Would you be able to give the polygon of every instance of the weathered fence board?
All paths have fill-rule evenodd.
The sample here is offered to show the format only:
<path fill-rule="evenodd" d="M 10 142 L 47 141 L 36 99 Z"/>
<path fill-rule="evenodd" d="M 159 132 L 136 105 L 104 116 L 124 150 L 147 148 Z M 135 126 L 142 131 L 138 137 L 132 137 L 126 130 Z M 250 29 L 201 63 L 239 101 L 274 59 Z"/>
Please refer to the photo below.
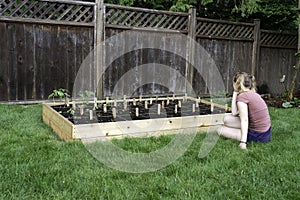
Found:
<path fill-rule="evenodd" d="M 143 49 L 129 52 L 117 59 L 109 66 L 104 75 L 104 85 L 100 89 L 101 94 L 122 96 L 123 95 L 163 93 L 174 92 L 184 93 L 187 89 L 188 79 L 197 95 L 209 93 L 207 84 L 214 81 L 191 68 L 186 62 L 196 56 L 191 44 L 182 44 L 178 41 L 169 42 L 167 38 L 173 34 L 178 35 L 182 34 L 192 37 L 211 55 L 222 77 L 227 93 L 232 90 L 231 77 L 237 71 L 255 72 L 259 86 L 266 85 L 269 93 L 278 94 L 283 93 L 283 88 L 278 81 L 285 74 L 288 85 L 292 72 L 291 66 L 295 64 L 295 53 L 297 49 L 297 38 L 295 34 L 277 32 L 258 29 L 260 37 L 255 41 L 255 23 L 240 23 L 200 18 L 196 18 L 193 12 L 183 13 L 136 8 L 105 4 L 103 8 L 97 7 L 102 4 L 81 1 L 51 0 L 43 0 L 35 1 L 31 0 L 17 1 L 4 0 L 0 2 L 0 96 L 0 101 L 29 100 L 35 100 L 46 99 L 51 91 L 56 88 L 65 88 L 72 91 L 77 74 L 82 74 L 85 79 L 80 82 L 87 88 L 94 88 L 94 79 L 98 70 L 94 62 L 93 56 L 87 57 L 102 37 L 106 39 L 127 30 L 133 30 L 138 33 L 149 42 L 161 42 L 161 49 Z M 141 42 L 136 38 L 129 38 L 129 41 L 118 41 L 120 48 L 126 48 L 131 45 L 137 45 Z M 187 53 L 186 59 L 164 50 L 171 48 Z M 84 59 L 88 59 L 87 66 L 84 71 L 78 71 Z M 100 22 L 103 16 L 104 33 L 98 33 Z M 166 74 L 162 74 L 163 66 L 168 66 L 171 70 Z M 257 52 L 256 62 L 253 62 L 253 52 Z M 168 80 L 165 86 L 159 84 L 164 79 Z M 95 15 L 96 11 L 104 13 L 101 17 Z M 107 51 L 105 57 L 111 56 Z M 125 76 L 130 72 L 131 77 Z M 98 57 L 97 64 L 101 63 Z M 257 42 L 258 46 L 253 45 Z"/>
<path fill-rule="evenodd" d="M 257 70 L 257 77 L 258 84 L 261 88 L 263 93 L 282 94 L 285 90 L 284 86 L 280 83 L 280 79 L 284 75 L 286 76 L 284 84 L 288 87 L 291 83 L 291 79 L 293 68 L 296 62 L 295 51 L 294 49 L 288 49 L 272 48 L 262 47 L 261 51 L 259 67 Z M 300 80 L 298 76 L 297 84 Z"/>
<path fill-rule="evenodd" d="M 0 29 L 1 41 L 1 57 L 0 66 L 1 72 L 0 76 L 1 92 L 1 100 L 31 100 L 46 99 L 53 89 L 63 87 L 72 90 L 76 74 L 83 60 L 93 49 L 93 29 L 86 27 L 55 26 L 38 24 L 5 22 L 0 23 Z M 91 72 L 94 69 L 90 68 Z"/>

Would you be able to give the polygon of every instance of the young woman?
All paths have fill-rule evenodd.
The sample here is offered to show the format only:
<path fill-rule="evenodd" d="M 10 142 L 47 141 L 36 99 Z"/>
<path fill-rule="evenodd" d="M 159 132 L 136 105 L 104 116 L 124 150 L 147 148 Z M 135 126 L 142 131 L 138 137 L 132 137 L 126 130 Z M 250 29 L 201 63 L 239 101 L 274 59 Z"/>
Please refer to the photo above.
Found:
<path fill-rule="evenodd" d="M 244 72 L 235 74 L 233 78 L 233 86 L 234 90 L 232 100 L 232 115 L 229 115 L 224 118 L 224 125 L 218 129 L 218 134 L 225 137 L 237 140 L 240 142 L 239 147 L 246 150 L 246 144 L 251 141 L 258 142 L 269 142 L 271 137 L 271 132 L 272 132 L 269 112 L 266 104 L 259 94 L 257 94 L 255 89 L 256 85 L 254 76 L 249 75 Z"/>

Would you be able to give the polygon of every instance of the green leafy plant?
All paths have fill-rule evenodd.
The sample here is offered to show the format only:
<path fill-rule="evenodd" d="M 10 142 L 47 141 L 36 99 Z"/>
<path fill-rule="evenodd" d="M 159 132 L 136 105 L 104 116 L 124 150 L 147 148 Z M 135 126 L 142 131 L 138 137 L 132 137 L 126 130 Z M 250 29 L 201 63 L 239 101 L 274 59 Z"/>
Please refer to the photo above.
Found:
<path fill-rule="evenodd" d="M 63 101 L 64 98 L 65 104 L 67 104 L 67 101 L 68 103 L 70 97 L 69 92 L 68 90 L 63 88 L 58 88 L 60 89 L 54 89 L 50 95 L 49 94 L 48 99 L 52 98 L 54 103 L 55 103 L 55 98 L 57 98 L 60 100 L 58 101 Z"/>
<path fill-rule="evenodd" d="M 284 108 L 292 108 L 293 107 L 293 103 L 288 101 L 284 102 L 282 104 L 283 109 Z"/>

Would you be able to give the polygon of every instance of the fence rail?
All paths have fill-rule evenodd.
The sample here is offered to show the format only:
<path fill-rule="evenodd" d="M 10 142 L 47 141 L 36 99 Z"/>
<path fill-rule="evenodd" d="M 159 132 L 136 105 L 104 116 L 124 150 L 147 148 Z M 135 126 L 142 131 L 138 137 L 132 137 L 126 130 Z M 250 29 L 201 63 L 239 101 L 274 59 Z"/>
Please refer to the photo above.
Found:
<path fill-rule="evenodd" d="M 130 7 L 108 4 L 100 4 L 98 0 L 94 3 L 90 2 L 67 0 L 0 0 L 0 54 L 1 58 L 0 63 L 0 101 L 23 100 L 38 100 L 47 98 L 51 90 L 60 87 L 66 88 L 71 91 L 77 73 L 81 64 L 88 54 L 102 41 L 114 35 L 130 29 L 141 32 L 144 36 L 150 40 L 152 36 L 159 38 L 168 38 L 169 34 L 184 34 L 194 39 L 211 54 L 223 76 L 227 91 L 231 90 L 231 77 L 234 72 L 244 70 L 251 71 L 251 66 L 261 84 L 267 84 L 271 93 L 281 93 L 281 86 L 276 80 L 285 74 L 287 78 L 293 73 L 289 67 L 294 65 L 298 39 L 296 34 L 278 32 L 260 29 L 259 23 L 242 23 L 200 18 L 196 18 L 195 11 L 192 10 L 188 13 L 172 12 Z M 182 74 L 189 78 L 193 85 L 199 84 L 200 77 L 187 69 L 184 61 L 161 51 L 142 51 L 129 54 L 117 61 L 113 67 L 109 69 L 102 87 L 103 94 L 110 94 L 117 78 L 127 71 L 129 66 L 138 63 L 155 61 L 166 65 L 170 64 L 176 66 Z M 90 77 L 98 73 L 97 68 L 101 61 L 90 66 Z M 187 60 L 191 59 L 194 53 L 191 45 L 187 44 Z M 91 59 L 100 60 L 99 54 L 95 53 Z M 151 85 L 144 90 L 154 90 Z M 205 85 L 198 87 L 201 92 Z M 146 56 L 141 59 L 135 55 Z M 120 44 L 128 45 L 121 40 Z M 166 58 L 159 54 L 163 52 Z M 177 78 L 169 76 L 170 80 Z M 177 43 L 173 44 L 177 49 Z"/>

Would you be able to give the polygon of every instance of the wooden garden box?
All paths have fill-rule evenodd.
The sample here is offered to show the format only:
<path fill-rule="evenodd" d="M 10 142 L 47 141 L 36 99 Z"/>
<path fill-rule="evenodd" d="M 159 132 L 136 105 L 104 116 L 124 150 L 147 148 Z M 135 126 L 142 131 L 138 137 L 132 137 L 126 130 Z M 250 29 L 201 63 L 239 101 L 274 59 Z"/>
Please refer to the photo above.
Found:
<path fill-rule="evenodd" d="M 176 117 L 151 119 L 110 122 L 96 123 L 82 124 L 74 124 L 55 110 L 52 106 L 60 104 L 44 103 L 42 110 L 42 116 L 44 123 L 51 127 L 56 134 L 63 140 L 79 140 L 83 139 L 88 140 L 102 140 L 114 138 L 122 138 L 128 136 L 143 137 L 164 134 L 175 134 L 184 129 L 190 129 L 192 128 L 200 132 L 205 131 L 210 127 L 223 124 L 223 118 L 227 113 L 199 115 Z M 224 106 L 215 104 L 214 106 L 223 108 Z M 211 102 L 205 102 L 209 104 Z"/>

